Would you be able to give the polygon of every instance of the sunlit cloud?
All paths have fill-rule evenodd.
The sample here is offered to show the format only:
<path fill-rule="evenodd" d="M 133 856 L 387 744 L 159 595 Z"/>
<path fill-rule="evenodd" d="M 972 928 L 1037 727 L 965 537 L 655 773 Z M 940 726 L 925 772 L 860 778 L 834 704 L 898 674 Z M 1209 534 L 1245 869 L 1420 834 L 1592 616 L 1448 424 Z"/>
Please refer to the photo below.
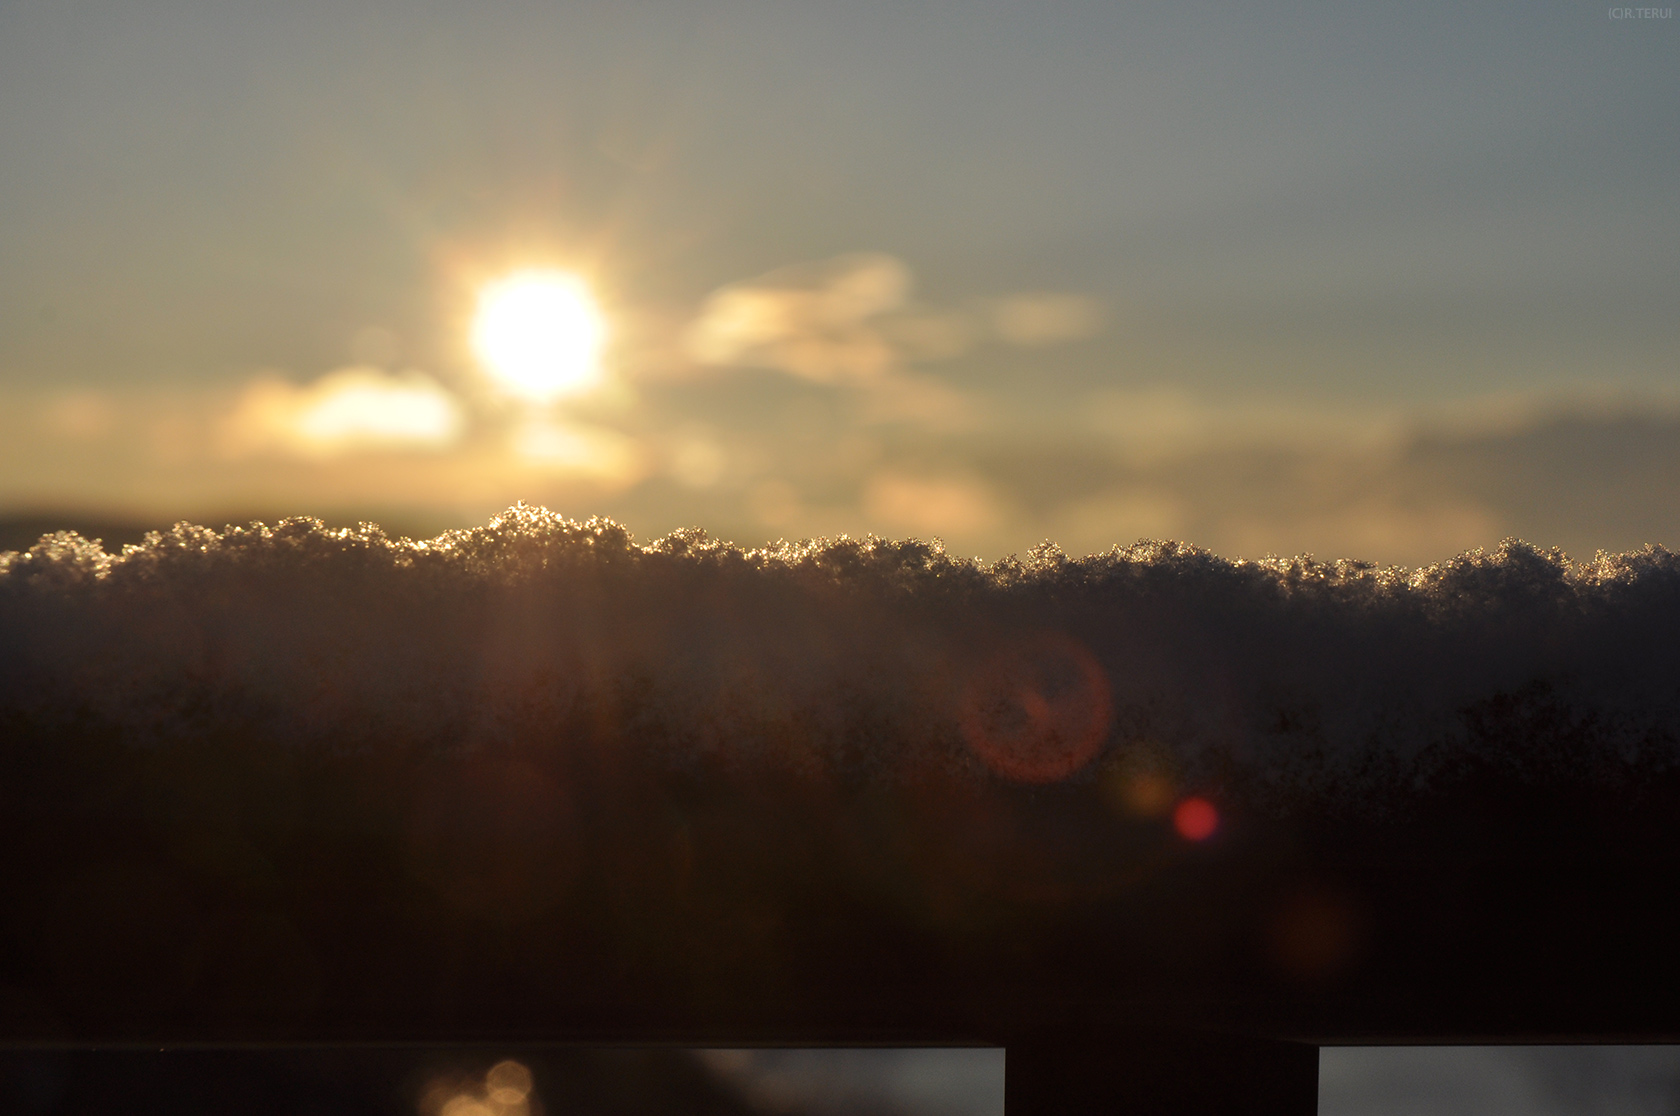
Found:
<path fill-rule="evenodd" d="M 906 423 L 931 431 L 949 431 L 970 430 L 982 425 L 985 410 L 975 397 L 934 378 L 906 374 L 885 379 L 875 384 L 860 402 L 859 418 L 863 423 L 876 424 Z"/>
<path fill-rule="evenodd" d="M 819 383 L 877 383 L 903 366 L 956 359 L 988 339 L 1022 347 L 1047 346 L 1085 339 L 1102 332 L 1107 320 L 1103 302 L 1085 295 L 1040 292 L 1016 294 L 965 308 L 936 307 L 911 302 L 912 272 L 900 259 L 880 253 L 859 253 L 784 268 L 716 291 L 706 301 L 688 331 L 687 344 L 690 359 L 707 366 L 769 368 Z"/>
<path fill-rule="evenodd" d="M 728 467 L 728 456 L 716 439 L 707 433 L 699 431 L 686 431 L 676 436 L 668 451 L 668 469 L 671 476 L 685 488 L 700 490 L 714 487 L 724 476 Z"/>
<path fill-rule="evenodd" d="M 911 280 L 908 268 L 900 261 L 884 254 L 855 254 L 817 263 L 798 265 L 720 289 L 707 299 L 687 336 L 690 355 L 703 365 L 770 368 L 816 382 L 829 383 L 875 378 L 895 368 L 901 354 L 878 327 L 877 319 L 907 303 Z"/>
<path fill-rule="evenodd" d="M 1495 511 L 1462 498 L 1433 499 L 1415 505 L 1379 498 L 1362 499 L 1350 506 L 1332 508 L 1320 513 L 1295 516 L 1235 515 L 1220 525 L 1224 552 L 1248 558 L 1305 551 L 1322 555 L 1395 556 L 1408 563 L 1421 563 L 1435 556 L 1494 545 L 1509 530 Z"/>
<path fill-rule="evenodd" d="M 1181 539 L 1190 521 L 1190 509 L 1182 496 L 1159 487 L 1134 484 L 1067 502 L 1058 508 L 1053 518 L 1045 526 L 1046 534 L 1074 555 L 1101 552 L 1116 544 L 1128 545 L 1143 539 Z"/>
<path fill-rule="evenodd" d="M 982 334 L 980 324 L 973 315 L 960 311 L 919 309 L 889 316 L 881 322 L 884 333 L 905 357 L 912 362 L 953 360 L 969 351 Z"/>
<path fill-rule="evenodd" d="M 640 479 L 645 472 L 644 454 L 635 440 L 617 431 L 603 427 L 562 421 L 546 417 L 531 417 L 513 430 L 511 446 L 518 460 L 549 472 L 604 482 L 612 488 L 624 487 Z"/>
<path fill-rule="evenodd" d="M 220 446 L 231 457 L 273 451 L 306 458 L 323 458 L 360 450 L 441 450 L 453 444 L 463 432 L 466 418 L 456 398 L 432 380 L 416 373 L 394 375 L 374 368 L 354 367 L 333 372 L 302 388 L 279 378 L 261 378 L 250 383 L 220 427 Z"/>
<path fill-rule="evenodd" d="M 748 498 L 748 507 L 755 520 L 762 525 L 771 528 L 784 528 L 795 522 L 804 510 L 799 491 L 790 483 L 782 479 L 771 478 L 760 481 L 751 488 Z"/>
<path fill-rule="evenodd" d="M 743 544 L 838 533 L 939 536 L 957 552 L 997 558 L 1050 538 L 1071 554 L 1097 553 L 1144 538 L 1183 539 L 1232 557 L 1306 553 L 1417 565 L 1515 534 L 1583 556 L 1598 548 L 1676 543 L 1674 477 L 1680 466 L 1680 406 L 1671 399 L 1494 398 L 1442 415 L 1416 408 L 1214 398 L 1168 388 L 1089 394 L 1075 418 L 1002 414 L 999 399 L 908 368 L 846 393 L 804 389 L 755 410 L 751 383 L 729 386 L 736 408 L 691 409 L 692 394 L 649 383 L 623 408 L 601 405 L 595 393 L 560 410 L 469 408 L 426 377 L 349 369 L 307 384 L 271 380 L 144 391 L 84 386 L 0 394 L 0 514 L 23 518 L 38 511 L 165 524 L 181 517 L 248 518 L 302 510 L 396 521 L 404 530 L 463 522 L 520 499 L 622 517 L 640 536 L 696 525 Z M 420 401 L 416 422 L 391 400 Z"/>
<path fill-rule="evenodd" d="M 42 425 L 49 434 L 76 441 L 89 441 L 104 437 L 117 425 L 118 416 L 116 403 L 105 393 L 92 390 L 81 390 L 58 395 L 47 402 L 41 409 Z"/>
<path fill-rule="evenodd" d="M 1211 399 L 1168 387 L 1154 387 L 1136 390 L 1103 389 L 1089 395 L 1079 409 L 1080 425 L 1108 441 L 1117 454 L 1136 464 L 1151 464 L 1239 447 L 1342 447 L 1372 452 L 1395 446 L 1411 427 L 1416 416 L 1403 409 L 1377 405 L 1358 407 L 1323 405 L 1292 400 L 1241 398 Z"/>
<path fill-rule="evenodd" d="M 891 528 L 925 534 L 966 533 L 992 527 L 1001 516 L 993 496 L 979 482 L 965 478 L 917 476 L 913 474 L 882 471 L 870 478 L 864 493 L 863 509 L 867 517 Z"/>
<path fill-rule="evenodd" d="M 1019 294 L 998 300 L 991 306 L 991 322 L 996 334 L 1007 343 L 1024 347 L 1048 346 L 1086 339 L 1100 334 L 1106 326 L 1106 309 L 1100 300 L 1082 295 L 1040 292 Z"/>

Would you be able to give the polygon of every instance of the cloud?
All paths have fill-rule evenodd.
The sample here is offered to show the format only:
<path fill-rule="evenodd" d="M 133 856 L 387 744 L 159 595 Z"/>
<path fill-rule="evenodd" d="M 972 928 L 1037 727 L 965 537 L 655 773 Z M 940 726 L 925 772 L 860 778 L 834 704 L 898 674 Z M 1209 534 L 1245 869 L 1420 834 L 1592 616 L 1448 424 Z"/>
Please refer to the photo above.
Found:
<path fill-rule="evenodd" d="M 969 351 L 980 337 L 980 330 L 974 316 L 960 311 L 923 308 L 888 316 L 881 323 L 882 330 L 908 361 L 916 362 L 933 362 L 953 359 Z"/>
<path fill-rule="evenodd" d="M 234 409 L 221 423 L 220 446 L 231 457 L 272 452 L 307 458 L 324 458 L 361 450 L 441 450 L 453 444 L 464 430 L 465 416 L 457 399 L 433 381 L 417 373 L 395 375 L 367 366 L 337 370 L 302 388 L 276 378 L 261 378 L 248 385 Z"/>
<path fill-rule="evenodd" d="M 901 260 L 881 253 L 857 253 L 781 269 L 758 278 L 719 289 L 707 299 L 687 333 L 688 355 L 702 365 L 769 368 L 819 383 L 870 383 L 905 365 L 958 358 L 989 336 L 1015 346 L 1038 347 L 1085 339 L 1101 332 L 1107 320 L 1103 303 L 1089 296 L 1043 292 L 1015 294 L 967 310 L 911 304 L 911 271 Z"/>
<path fill-rule="evenodd" d="M 1106 309 L 1101 301 L 1091 297 L 1071 294 L 1038 292 L 1020 294 L 997 300 L 990 308 L 993 329 L 1000 338 L 1010 344 L 1023 347 L 1038 347 L 1083 340 L 1100 334 L 1106 326 Z"/>
<path fill-rule="evenodd" d="M 91 390 L 80 390 L 57 395 L 46 402 L 41 411 L 44 429 L 49 433 L 68 440 L 83 442 L 93 441 L 107 436 L 118 424 L 118 410 L 115 402 L 107 393 Z"/>
<path fill-rule="evenodd" d="M 1048 535 L 1073 554 L 1099 553 L 1118 543 L 1123 544 L 1144 539 L 1168 539 L 1182 537 L 1189 518 L 1186 502 L 1174 493 L 1144 486 L 1129 486 L 1091 496 L 1070 500 L 1058 508 L 1047 525 Z"/>
<path fill-rule="evenodd" d="M 721 481 L 729 468 L 728 455 L 715 437 L 702 430 L 691 429 L 680 432 L 672 438 L 667 452 L 669 473 L 682 487 L 699 490 L 711 488 Z"/>
<path fill-rule="evenodd" d="M 604 481 L 616 489 L 633 483 L 645 473 L 643 455 L 635 440 L 610 428 L 561 421 L 551 417 L 530 417 L 514 429 L 511 445 L 517 457 L 528 464 L 566 475 Z"/>
<path fill-rule="evenodd" d="M 760 481 L 751 488 L 748 495 L 748 508 L 757 521 L 767 527 L 778 529 L 784 528 L 796 521 L 803 511 L 801 497 L 796 487 L 784 480 L 770 478 Z"/>
<path fill-rule="evenodd" d="M 1380 449 L 1398 444 L 1414 427 L 1419 416 L 1391 405 L 1352 406 L 1262 397 L 1208 398 L 1166 384 L 1136 389 L 1103 388 L 1090 394 L 1078 408 L 1078 425 L 1104 438 L 1125 459 L 1137 464 L 1153 464 L 1241 447 L 1294 447 Z"/>
<path fill-rule="evenodd" d="M 1231 557 L 1308 553 L 1419 566 L 1515 534 L 1580 557 L 1652 543 L 1680 545 L 1680 408 L 1661 398 L 1509 398 L 1435 412 L 1390 405 L 1210 398 L 1171 388 L 1108 390 L 1039 412 L 907 369 L 848 392 L 764 393 L 750 380 L 716 386 L 716 405 L 697 406 L 694 394 L 649 386 L 634 404 L 592 403 L 541 416 L 475 412 L 453 444 L 300 441 L 296 420 L 331 384 L 278 385 L 274 407 L 250 386 L 10 392 L 0 399 L 0 511 L 168 523 L 184 516 L 249 517 L 298 509 L 354 518 L 403 512 L 405 525 L 429 528 L 474 520 L 519 498 L 601 510 L 646 531 L 668 531 L 699 519 L 741 543 L 827 532 L 938 535 L 960 553 L 995 558 L 1052 538 L 1072 554 L 1096 553 L 1143 537 L 1184 539 Z M 406 380 L 380 372 L 380 387 Z"/>
<path fill-rule="evenodd" d="M 1490 509 L 1449 495 L 1419 502 L 1416 506 L 1366 497 L 1325 512 L 1292 518 L 1234 514 L 1221 526 L 1231 553 L 1255 556 L 1300 550 L 1324 554 L 1389 555 L 1435 555 L 1459 553 L 1498 539 L 1502 531 L 1498 516 Z"/>
<path fill-rule="evenodd" d="M 769 368 L 821 383 L 869 380 L 892 370 L 901 358 L 898 350 L 877 326 L 877 318 L 906 305 L 912 280 L 907 266 L 889 255 L 860 253 L 779 270 L 754 280 L 725 287 L 709 297 L 689 331 L 690 355 L 701 364 Z"/>
<path fill-rule="evenodd" d="M 984 409 L 974 396 L 960 391 L 935 378 L 901 374 L 875 383 L 860 401 L 859 418 L 865 424 L 909 424 L 926 431 L 959 431 L 976 429 L 983 425 Z"/>
<path fill-rule="evenodd" d="M 863 510 L 866 515 L 892 529 L 939 535 L 974 532 L 993 526 L 999 518 L 993 499 L 984 486 L 969 478 L 933 477 L 884 471 L 869 478 L 863 497 Z"/>

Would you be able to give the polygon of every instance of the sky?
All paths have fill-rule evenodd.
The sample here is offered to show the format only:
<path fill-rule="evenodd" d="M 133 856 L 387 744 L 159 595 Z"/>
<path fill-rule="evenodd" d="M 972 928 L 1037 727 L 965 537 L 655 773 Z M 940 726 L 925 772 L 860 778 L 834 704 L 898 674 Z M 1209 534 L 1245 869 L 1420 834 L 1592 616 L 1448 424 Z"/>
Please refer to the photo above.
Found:
<path fill-rule="evenodd" d="M 991 560 L 1050 539 L 1076 554 L 1161 536 L 1237 557 L 1300 553 L 1422 565 L 1513 535 L 1575 554 L 1680 542 L 1680 26 L 1605 4 L 1423 5 L 1368 11 L 1309 4 L 719 3 L 106 3 L 0 0 L 0 515 L 143 525 L 312 514 L 419 534 L 478 523 L 517 500 L 620 520 L 644 541 L 692 525 L 745 545 L 839 533 L 940 538 L 955 552 Z M 566 269 L 588 282 L 607 325 L 599 380 L 587 391 L 539 403 L 500 392 L 470 345 L 474 308 L 487 283 L 529 268 Z"/>

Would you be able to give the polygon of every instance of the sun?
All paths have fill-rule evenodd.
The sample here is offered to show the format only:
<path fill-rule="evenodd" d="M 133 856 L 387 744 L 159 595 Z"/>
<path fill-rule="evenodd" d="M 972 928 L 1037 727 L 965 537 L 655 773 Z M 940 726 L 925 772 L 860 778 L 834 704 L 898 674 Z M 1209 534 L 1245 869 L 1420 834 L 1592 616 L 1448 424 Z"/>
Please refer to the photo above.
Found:
<path fill-rule="evenodd" d="M 473 348 L 493 378 L 508 392 L 532 402 L 545 402 L 586 390 L 600 379 L 600 351 L 606 335 L 605 321 L 586 285 L 575 275 L 559 271 L 521 271 L 490 284 L 481 291 L 472 332 Z"/>

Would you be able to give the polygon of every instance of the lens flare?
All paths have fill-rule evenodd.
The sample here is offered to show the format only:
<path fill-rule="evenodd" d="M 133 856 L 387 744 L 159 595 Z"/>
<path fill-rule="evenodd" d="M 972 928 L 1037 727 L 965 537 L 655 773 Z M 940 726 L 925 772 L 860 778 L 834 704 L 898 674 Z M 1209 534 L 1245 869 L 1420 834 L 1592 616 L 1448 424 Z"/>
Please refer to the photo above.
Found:
<path fill-rule="evenodd" d="M 1220 820 L 1216 807 L 1205 798 L 1191 797 L 1180 802 L 1174 812 L 1173 819 L 1175 829 L 1184 839 L 1200 842 L 1214 835 L 1219 826 Z"/>
<path fill-rule="evenodd" d="M 545 402 L 586 390 L 600 379 L 600 351 L 606 336 L 605 322 L 589 290 L 578 276 L 556 271 L 520 272 L 487 286 L 481 293 L 472 334 L 474 350 L 502 389 L 531 402 Z"/>
<path fill-rule="evenodd" d="M 531 1072 L 525 1065 L 513 1060 L 504 1060 L 491 1068 L 486 1075 L 486 1087 L 489 1099 L 497 1105 L 512 1106 L 522 1104 L 533 1088 L 533 1078 Z"/>
<path fill-rule="evenodd" d="M 1108 681 L 1099 663 L 1083 645 L 1069 636 L 1050 632 L 1030 637 L 996 655 L 971 677 L 960 701 L 959 715 L 963 736 L 971 749 L 990 769 L 1015 782 L 1044 784 L 1065 780 L 1089 764 L 1102 749 L 1113 715 Z"/>

